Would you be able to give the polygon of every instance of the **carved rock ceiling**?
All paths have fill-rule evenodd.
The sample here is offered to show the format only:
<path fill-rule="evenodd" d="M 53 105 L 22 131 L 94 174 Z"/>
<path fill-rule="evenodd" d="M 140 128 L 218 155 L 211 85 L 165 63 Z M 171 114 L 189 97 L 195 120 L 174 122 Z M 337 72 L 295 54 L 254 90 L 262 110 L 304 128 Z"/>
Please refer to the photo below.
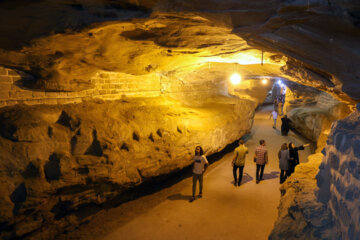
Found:
<path fill-rule="evenodd" d="M 345 101 L 358 100 L 360 95 L 360 71 L 356 64 L 360 61 L 359 5 L 354 0 L 343 3 L 339 1 L 258 1 L 251 2 L 239 0 L 183 1 L 134 1 L 79 1 L 1 1 L 0 6 L 1 23 L 0 30 L 0 65 L 24 70 L 35 76 L 36 80 L 27 84 L 32 88 L 56 91 L 73 91 L 92 88 L 90 78 L 101 70 L 130 74 L 137 77 L 131 81 L 140 81 L 144 77 L 156 78 L 160 75 L 169 75 L 182 81 L 220 81 L 226 79 L 233 72 L 239 72 L 243 77 L 264 76 L 278 76 L 326 91 Z"/>

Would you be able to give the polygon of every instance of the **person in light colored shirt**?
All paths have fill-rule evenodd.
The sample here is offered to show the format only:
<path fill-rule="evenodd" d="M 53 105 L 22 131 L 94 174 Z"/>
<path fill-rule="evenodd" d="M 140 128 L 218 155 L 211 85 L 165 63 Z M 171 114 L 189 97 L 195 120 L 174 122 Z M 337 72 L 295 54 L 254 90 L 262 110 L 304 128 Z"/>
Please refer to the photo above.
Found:
<path fill-rule="evenodd" d="M 234 154 L 232 162 L 233 170 L 234 182 L 234 186 L 240 186 L 243 174 L 243 171 L 245 163 L 246 155 L 248 152 L 248 148 L 244 145 L 244 141 L 243 140 L 239 140 L 239 146 L 234 150 Z M 239 176 L 237 179 L 237 169 L 239 169 Z"/>
<path fill-rule="evenodd" d="M 203 181 L 203 175 L 206 170 L 208 166 L 208 162 L 206 158 L 203 154 L 203 150 L 200 145 L 195 148 L 195 153 L 193 167 L 193 182 L 192 193 L 192 197 L 190 200 L 190 202 L 194 201 L 195 199 L 197 181 L 199 181 L 199 193 L 198 197 L 200 198 L 202 197 Z"/>
<path fill-rule="evenodd" d="M 278 114 L 275 110 L 271 112 L 270 117 L 271 118 L 272 117 L 274 121 L 273 128 L 276 129 L 276 125 Z"/>

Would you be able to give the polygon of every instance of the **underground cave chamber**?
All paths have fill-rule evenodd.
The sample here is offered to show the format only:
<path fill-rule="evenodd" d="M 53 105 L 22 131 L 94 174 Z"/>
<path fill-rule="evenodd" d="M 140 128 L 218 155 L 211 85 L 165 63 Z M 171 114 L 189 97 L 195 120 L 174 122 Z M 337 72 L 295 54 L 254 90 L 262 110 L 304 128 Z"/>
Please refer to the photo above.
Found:
<path fill-rule="evenodd" d="M 220 180 L 212 180 L 211 174 L 221 176 L 220 171 L 240 138 L 246 137 L 249 145 L 258 140 L 253 132 L 275 134 L 266 136 L 272 162 L 267 170 L 277 167 L 276 149 L 271 148 L 276 141 L 289 141 L 266 126 L 273 101 L 280 91 L 278 81 L 287 86 L 284 111 L 291 121 L 291 133 L 312 144 L 312 149 L 290 178 L 281 185 L 274 178 L 258 185 L 268 187 L 276 198 L 271 208 L 275 213 L 264 236 L 271 239 L 360 239 L 360 70 L 358 65 L 360 46 L 360 4 L 356 1 L 244 1 L 240 0 L 218 1 L 119 0 L 17 1 L 0 1 L 0 235 L 2 239 L 59 239 L 82 238 L 105 239 L 114 226 L 98 224 L 97 218 L 109 219 L 127 226 L 139 217 L 114 219 L 126 210 L 129 215 L 146 200 L 148 208 L 135 216 L 143 216 L 157 207 L 171 206 L 209 217 L 212 213 L 199 211 L 201 204 L 215 208 L 216 198 L 226 187 L 218 186 Z M 217 186 L 214 203 L 209 195 L 191 205 L 176 191 L 190 182 L 194 150 L 200 144 L 211 161 L 207 187 Z M 209 225 L 200 239 L 221 235 L 225 240 L 232 237 Z M 213 213 L 214 223 L 224 224 L 230 216 Z M 182 221 L 180 216 L 160 225 L 164 234 L 171 229 L 171 221 Z M 238 192 L 256 188 L 249 172 L 248 181 Z M 186 232 L 186 223 L 179 223 L 177 237 Z M 235 234 L 245 234 L 246 227 L 226 230 Z M 250 169 L 253 152 L 251 147 L 245 168 Z M 138 239 L 136 233 L 122 229 L 130 239 Z M 174 190 L 173 198 L 161 197 Z M 233 204 L 229 197 L 218 202 Z M 234 194 L 230 188 L 222 197 Z M 100 226 L 104 227 L 103 233 L 96 233 Z M 231 170 L 224 178 L 233 176 Z"/>

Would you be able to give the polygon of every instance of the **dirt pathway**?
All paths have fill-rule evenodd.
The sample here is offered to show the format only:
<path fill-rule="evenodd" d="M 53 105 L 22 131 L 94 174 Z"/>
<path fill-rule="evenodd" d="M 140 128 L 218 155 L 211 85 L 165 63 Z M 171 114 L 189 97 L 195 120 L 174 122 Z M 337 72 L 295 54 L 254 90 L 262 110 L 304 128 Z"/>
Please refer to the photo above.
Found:
<path fill-rule="evenodd" d="M 92 231 L 80 231 L 78 236 L 72 238 L 91 239 L 116 240 L 137 239 L 141 240 L 154 239 L 158 240 L 183 239 L 267 239 L 272 229 L 277 216 L 277 208 L 280 198 L 279 185 L 279 173 L 277 153 L 282 143 L 292 141 L 298 145 L 306 143 L 292 132 L 286 137 L 281 136 L 280 131 L 272 129 L 272 122 L 269 118 L 271 106 L 260 109 L 257 113 L 250 138 L 246 143 L 249 149 L 244 170 L 244 176 L 240 187 L 233 186 L 233 180 L 231 162 L 232 153 L 225 155 L 222 160 L 214 164 L 204 176 L 204 184 L 203 197 L 189 204 L 188 200 L 191 194 L 192 178 L 187 178 L 172 186 L 155 193 L 124 204 L 105 213 L 86 227 Z M 260 139 L 265 139 L 269 154 L 269 163 L 265 168 L 264 181 L 255 185 L 255 165 L 252 161 L 255 149 Z M 306 161 L 306 156 L 311 154 L 308 148 L 299 152 L 301 161 Z"/>

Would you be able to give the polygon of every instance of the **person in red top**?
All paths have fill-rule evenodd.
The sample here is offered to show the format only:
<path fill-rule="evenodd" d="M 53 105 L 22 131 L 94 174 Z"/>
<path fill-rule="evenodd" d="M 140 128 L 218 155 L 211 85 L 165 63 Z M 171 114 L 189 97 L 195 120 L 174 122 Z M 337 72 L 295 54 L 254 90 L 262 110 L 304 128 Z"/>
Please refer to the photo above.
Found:
<path fill-rule="evenodd" d="M 268 153 L 266 148 L 265 147 L 265 139 L 264 141 L 263 139 L 259 141 L 260 146 L 256 147 L 255 152 L 254 160 L 256 163 L 256 181 L 257 185 L 262 179 L 263 181 L 263 174 L 265 166 L 268 162 Z"/>

